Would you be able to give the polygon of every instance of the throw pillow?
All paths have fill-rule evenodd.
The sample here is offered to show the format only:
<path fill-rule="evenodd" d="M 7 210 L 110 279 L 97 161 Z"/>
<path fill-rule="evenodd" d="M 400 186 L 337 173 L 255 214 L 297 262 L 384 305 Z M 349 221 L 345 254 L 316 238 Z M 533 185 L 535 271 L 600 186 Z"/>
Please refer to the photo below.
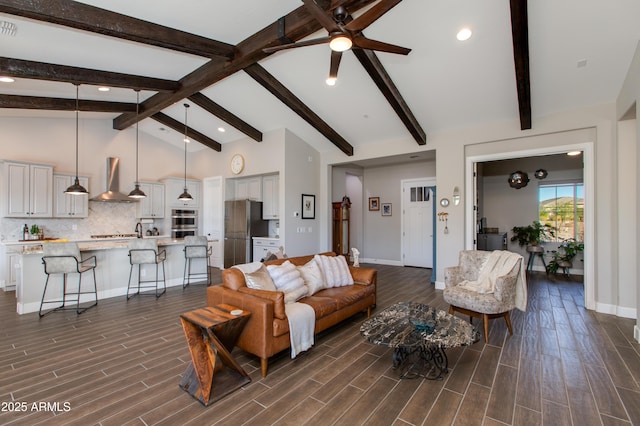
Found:
<path fill-rule="evenodd" d="M 261 290 L 276 291 L 276 286 L 263 263 L 260 268 L 254 272 L 246 273 L 244 274 L 245 278 L 246 286 L 250 288 Z"/>
<path fill-rule="evenodd" d="M 287 260 L 280 265 L 268 265 L 267 270 L 273 281 L 277 290 L 285 293 L 285 303 L 292 303 L 307 295 L 309 293 L 299 272 L 291 262 Z"/>
<path fill-rule="evenodd" d="M 353 285 L 354 281 L 345 258 L 343 255 L 335 256 L 315 255 L 314 258 L 318 262 L 321 267 L 322 272 L 324 276 L 326 288 L 339 287 L 349 285 Z"/>
<path fill-rule="evenodd" d="M 309 295 L 313 295 L 318 291 L 325 288 L 325 284 L 324 277 L 320 268 L 318 264 L 315 260 L 316 259 L 312 259 L 304 265 L 297 267 L 305 284 L 309 291 Z"/>

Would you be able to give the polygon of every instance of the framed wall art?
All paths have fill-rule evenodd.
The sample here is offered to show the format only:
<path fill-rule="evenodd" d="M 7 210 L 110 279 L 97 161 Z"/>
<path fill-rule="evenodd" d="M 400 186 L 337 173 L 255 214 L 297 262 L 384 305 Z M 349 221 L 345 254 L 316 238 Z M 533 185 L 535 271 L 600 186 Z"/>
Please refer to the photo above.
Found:
<path fill-rule="evenodd" d="M 392 203 L 382 203 L 381 206 L 382 210 L 381 215 L 384 216 L 391 216 L 392 214 Z"/>
<path fill-rule="evenodd" d="M 378 211 L 380 210 L 379 197 L 370 197 L 369 200 L 369 211 Z"/>
<path fill-rule="evenodd" d="M 302 194 L 302 219 L 315 219 L 315 195 Z"/>

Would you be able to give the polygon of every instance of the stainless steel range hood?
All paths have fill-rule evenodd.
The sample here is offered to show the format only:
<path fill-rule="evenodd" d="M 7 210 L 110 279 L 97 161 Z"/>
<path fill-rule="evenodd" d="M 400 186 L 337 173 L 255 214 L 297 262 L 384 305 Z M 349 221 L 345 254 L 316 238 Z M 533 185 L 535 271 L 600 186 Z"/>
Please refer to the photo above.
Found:
<path fill-rule="evenodd" d="M 137 200 L 131 198 L 124 194 L 119 192 L 119 158 L 115 157 L 108 157 L 107 162 L 106 178 L 107 180 L 107 190 L 104 192 L 90 199 L 90 201 L 111 202 L 133 202 Z"/>

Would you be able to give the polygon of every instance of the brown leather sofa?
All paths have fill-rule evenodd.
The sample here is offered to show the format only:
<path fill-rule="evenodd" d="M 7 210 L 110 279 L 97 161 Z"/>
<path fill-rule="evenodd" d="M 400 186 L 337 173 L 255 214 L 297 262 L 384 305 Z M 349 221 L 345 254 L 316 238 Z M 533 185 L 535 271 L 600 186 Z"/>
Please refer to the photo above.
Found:
<path fill-rule="evenodd" d="M 229 304 L 252 313 L 236 344 L 239 348 L 260 358 L 262 378 L 267 376 L 268 358 L 290 347 L 289 323 L 285 313 L 283 292 L 258 290 L 247 287 L 243 273 L 238 268 L 229 268 L 222 271 L 223 282 L 207 288 L 207 307 L 223 303 Z M 377 273 L 376 269 L 348 266 L 356 284 L 320 290 L 311 296 L 307 296 L 297 301 L 312 306 L 316 314 L 315 327 L 316 334 L 360 312 L 367 311 L 367 317 L 376 303 L 376 293 Z M 265 265 L 280 264 L 287 260 L 297 266 L 303 265 L 312 259 L 313 255 L 266 261 Z M 321 253 L 325 255 L 336 255 L 333 253 Z"/>

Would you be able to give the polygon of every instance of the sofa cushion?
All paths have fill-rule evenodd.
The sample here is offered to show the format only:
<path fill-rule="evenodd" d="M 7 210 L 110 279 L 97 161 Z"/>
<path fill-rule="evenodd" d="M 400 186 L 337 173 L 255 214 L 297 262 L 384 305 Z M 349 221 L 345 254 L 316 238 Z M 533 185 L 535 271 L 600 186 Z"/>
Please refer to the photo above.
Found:
<path fill-rule="evenodd" d="M 260 290 L 276 291 L 276 287 L 269 273 L 264 265 L 262 264 L 259 269 L 254 272 L 250 272 L 244 274 L 247 287 Z"/>
<path fill-rule="evenodd" d="M 312 259 L 304 265 L 300 266 L 297 266 L 305 285 L 309 289 L 308 294 L 311 295 L 324 288 L 325 284 L 324 277 L 320 268 L 318 264 L 315 259 Z"/>
<path fill-rule="evenodd" d="M 350 272 L 349 267 L 344 256 L 330 256 L 316 255 L 314 258 L 320 266 L 325 280 L 325 288 L 342 287 L 340 286 L 351 285 L 354 283 L 353 278 Z"/>
<path fill-rule="evenodd" d="M 355 285 L 326 289 L 322 290 L 314 295 L 315 296 L 325 298 L 331 298 L 336 302 L 338 310 L 355 303 L 371 294 L 375 293 L 375 289 L 374 286 L 363 285 L 355 284 Z"/>
<path fill-rule="evenodd" d="M 332 298 L 328 297 L 320 297 L 316 295 L 312 295 L 303 298 L 299 300 L 300 303 L 304 303 L 310 306 L 314 309 L 316 320 L 317 320 L 334 312 L 338 309 L 338 305 L 336 301 Z"/>
<path fill-rule="evenodd" d="M 308 290 L 304 283 L 300 273 L 291 262 L 285 262 L 280 265 L 268 265 L 267 269 L 275 285 L 276 289 L 285 293 L 285 303 L 292 303 L 305 296 L 308 294 Z"/>

